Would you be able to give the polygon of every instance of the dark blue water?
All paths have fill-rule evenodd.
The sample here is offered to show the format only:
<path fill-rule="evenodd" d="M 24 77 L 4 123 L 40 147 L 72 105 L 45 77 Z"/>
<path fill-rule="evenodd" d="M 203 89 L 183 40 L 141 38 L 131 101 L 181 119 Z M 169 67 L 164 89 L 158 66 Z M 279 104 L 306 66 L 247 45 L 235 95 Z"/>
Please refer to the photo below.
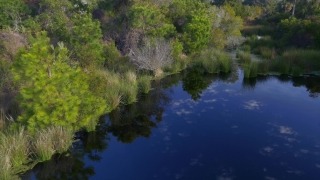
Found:
<path fill-rule="evenodd" d="M 263 179 L 267 180 L 284 179 L 292 180 L 296 179 L 315 180 L 320 180 L 320 99 L 319 95 L 320 81 L 316 78 L 301 78 L 297 79 L 272 77 L 244 81 L 242 73 L 221 77 L 214 76 L 195 71 L 191 71 L 180 77 L 167 78 L 164 82 L 156 82 L 153 91 L 148 95 L 141 97 L 139 103 L 119 109 L 103 119 L 96 132 L 79 134 L 79 140 L 75 144 L 71 155 L 55 157 L 52 161 L 38 165 L 33 171 L 28 173 L 24 178 L 41 179 L 134 179 L 141 180 L 162 179 L 226 180 L 239 179 Z"/>

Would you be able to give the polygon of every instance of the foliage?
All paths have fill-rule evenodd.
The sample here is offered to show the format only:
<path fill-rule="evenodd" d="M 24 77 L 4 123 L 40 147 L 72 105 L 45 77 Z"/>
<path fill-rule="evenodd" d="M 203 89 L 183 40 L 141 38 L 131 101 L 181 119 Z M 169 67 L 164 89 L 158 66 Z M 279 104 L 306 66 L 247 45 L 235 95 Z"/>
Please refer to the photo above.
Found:
<path fill-rule="evenodd" d="M 227 5 L 226 5 L 219 8 L 212 8 L 211 10 L 215 17 L 212 19 L 214 19 L 212 31 L 212 38 L 210 42 L 212 46 L 216 48 L 221 49 L 225 47 L 233 48 L 238 45 L 240 45 L 243 41 L 240 30 L 242 29 L 243 23 L 241 17 L 237 16 L 235 12 L 231 6 Z"/>
<path fill-rule="evenodd" d="M 29 10 L 24 1 L 22 0 L 0 0 L 0 29 L 7 27 L 14 27 L 16 31 L 17 30 L 19 29 L 19 26 L 22 21 L 25 17 L 25 16 L 29 14 Z"/>
<path fill-rule="evenodd" d="M 165 14 L 162 13 L 160 8 L 155 4 L 146 2 L 140 2 L 136 3 L 130 8 L 129 13 L 129 18 L 132 28 L 137 29 L 150 36 L 157 37 L 167 37 L 174 34 L 175 33 L 175 29 L 173 25 L 166 19 Z"/>
<path fill-rule="evenodd" d="M 81 67 L 98 67 L 103 65 L 104 59 L 103 54 L 104 48 L 102 42 L 102 34 L 99 22 L 92 19 L 90 14 L 75 14 L 72 18 L 74 25 L 71 32 L 71 37 L 70 44 L 72 51 L 73 59 L 79 63 Z"/>
<path fill-rule="evenodd" d="M 75 129 L 86 127 L 92 121 L 96 120 L 105 110 L 104 101 L 100 98 L 93 95 L 89 90 L 88 78 L 81 70 L 72 68 L 67 64 L 68 58 L 68 50 L 61 44 L 56 48 L 49 47 L 49 40 L 46 36 L 46 32 L 39 33 L 32 41 L 31 47 L 20 56 L 14 64 L 13 71 L 15 82 L 20 85 L 19 101 L 20 107 L 23 111 L 18 120 L 27 126 L 29 131 L 33 131 L 39 127 L 42 128 L 54 125 Z"/>
<path fill-rule="evenodd" d="M 189 21 L 183 29 L 184 33 L 183 34 L 182 41 L 184 44 L 184 48 L 187 53 L 198 52 L 207 46 L 211 37 L 211 32 L 212 22 L 210 18 L 210 17 L 206 11 L 202 11 L 196 10 L 198 11 L 193 11 L 190 16 L 188 21 Z"/>
<path fill-rule="evenodd" d="M 37 23 L 41 25 L 42 29 L 47 31 L 49 36 L 53 39 L 55 43 L 62 41 L 68 42 L 70 39 L 70 29 L 72 28 L 70 18 L 71 11 L 73 7 L 71 2 L 70 1 L 62 0 L 43 0 L 39 2 L 40 10 L 39 8 L 40 13 L 39 15 L 35 17 Z"/>
<path fill-rule="evenodd" d="M 180 40 L 183 44 L 184 50 L 186 53 L 190 53 L 199 52 L 202 48 L 206 48 L 211 38 L 212 21 L 212 17 L 213 17 L 210 13 L 208 4 L 200 1 L 192 0 L 174 0 L 169 7 L 168 16 L 171 20 L 177 30 L 177 32 L 181 34 Z"/>

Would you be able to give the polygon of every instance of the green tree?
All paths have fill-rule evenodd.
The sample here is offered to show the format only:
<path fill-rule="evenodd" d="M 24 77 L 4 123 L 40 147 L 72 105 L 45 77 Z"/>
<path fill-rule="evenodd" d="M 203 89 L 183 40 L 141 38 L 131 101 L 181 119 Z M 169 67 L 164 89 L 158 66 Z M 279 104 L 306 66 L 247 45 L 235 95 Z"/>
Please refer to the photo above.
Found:
<path fill-rule="evenodd" d="M 100 23 L 92 19 L 91 15 L 87 14 L 75 14 L 72 19 L 74 25 L 71 32 L 70 49 L 72 49 L 73 59 L 79 62 L 81 67 L 95 67 L 103 65 L 104 60 L 103 53 L 102 33 L 100 27 Z"/>
<path fill-rule="evenodd" d="M 129 13 L 129 17 L 132 28 L 139 30 L 137 31 L 142 31 L 143 34 L 152 35 L 150 36 L 165 37 L 174 34 L 175 30 L 174 26 L 170 22 L 161 11 L 160 7 L 154 4 L 145 2 L 141 2 L 133 5 L 130 9 Z"/>
<path fill-rule="evenodd" d="M 204 12 L 194 11 L 190 17 L 190 22 L 185 26 L 183 36 L 184 47 L 186 52 L 190 53 L 199 51 L 207 46 L 211 37 L 211 34 L 212 22 L 208 13 Z"/>
<path fill-rule="evenodd" d="M 168 15 L 172 22 L 175 26 L 178 32 L 182 34 L 180 39 L 183 44 L 185 52 L 190 53 L 196 52 L 207 46 L 210 40 L 213 19 L 211 18 L 213 17 L 210 13 L 209 4 L 200 1 L 194 0 L 174 0 L 171 5 L 169 5 Z"/>
<path fill-rule="evenodd" d="M 3 28 L 7 26 L 16 28 L 17 29 L 23 18 L 25 16 L 29 13 L 29 10 L 23 0 L 0 0 L 0 28 Z"/>
<path fill-rule="evenodd" d="M 38 10 L 40 13 L 36 18 L 38 23 L 40 24 L 42 28 L 48 32 L 48 34 L 52 40 L 52 41 L 56 43 L 60 41 L 64 41 L 65 42 L 69 40 L 70 36 L 70 29 L 72 28 L 72 24 L 70 20 L 70 15 L 71 17 L 72 13 L 73 6 L 71 2 L 67 0 L 43 0 L 39 3 L 39 7 L 40 6 Z"/>
<path fill-rule="evenodd" d="M 106 107 L 104 102 L 101 98 L 93 96 L 89 89 L 88 77 L 79 69 L 71 68 L 68 64 L 68 51 L 60 42 L 58 47 L 54 48 L 49 45 L 49 38 L 47 38 L 45 31 L 37 34 L 35 38 L 31 40 L 31 47 L 20 55 L 15 62 L 12 70 L 15 82 L 19 84 L 20 90 L 18 97 L 22 113 L 17 120 L 27 126 L 31 132 L 38 128 L 42 128 L 53 125 L 61 126 L 77 130 L 84 127 L 92 129 L 100 115 L 104 113 Z"/>

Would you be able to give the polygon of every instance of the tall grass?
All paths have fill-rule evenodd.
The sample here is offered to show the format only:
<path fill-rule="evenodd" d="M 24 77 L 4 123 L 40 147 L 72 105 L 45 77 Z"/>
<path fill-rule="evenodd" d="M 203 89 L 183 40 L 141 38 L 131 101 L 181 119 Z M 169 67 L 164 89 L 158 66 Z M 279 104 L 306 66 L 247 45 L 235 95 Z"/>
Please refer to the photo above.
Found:
<path fill-rule="evenodd" d="M 225 52 L 213 49 L 211 49 L 209 50 L 203 51 L 199 56 L 194 59 L 194 65 L 197 65 L 203 67 L 206 72 L 210 73 L 229 72 L 231 71 L 232 62 L 231 59 Z"/>
<path fill-rule="evenodd" d="M 29 138 L 27 134 L 26 136 L 25 130 L 22 128 L 18 129 L 20 130 L 15 131 L 12 133 L 1 133 L 0 136 L 0 151 L 4 151 L 5 154 L 10 163 L 14 168 L 18 167 L 22 165 L 28 161 L 28 157 L 30 153 L 29 148 Z"/>
<path fill-rule="evenodd" d="M 145 94 L 149 92 L 151 89 L 151 83 L 152 77 L 147 75 L 140 75 L 140 77 L 138 79 L 138 84 L 139 90 L 140 92 Z"/>
<path fill-rule="evenodd" d="M 137 101 L 138 89 L 137 77 L 135 73 L 131 71 L 128 71 L 123 77 L 123 78 L 121 82 L 121 88 L 120 90 L 123 94 L 123 101 L 125 104 L 129 104 L 133 103 Z"/>
<path fill-rule="evenodd" d="M 257 77 L 258 71 L 258 62 L 250 62 L 252 63 L 247 63 L 243 65 L 244 71 L 244 77 L 247 78 L 252 78 Z"/>
<path fill-rule="evenodd" d="M 237 58 L 239 59 L 240 63 L 249 64 L 251 61 L 251 56 L 250 52 L 242 51 L 238 51 L 237 54 Z"/>
<path fill-rule="evenodd" d="M 303 68 L 305 72 L 318 71 L 320 70 L 320 51 L 314 50 L 309 50 L 295 49 L 291 49 L 293 50 L 289 50 L 285 51 L 281 57 L 281 61 L 282 60 L 291 65 L 294 66 Z"/>
<path fill-rule="evenodd" d="M 0 179 L 13 179 L 17 169 L 21 168 L 22 166 L 28 162 L 30 153 L 29 142 L 29 137 L 23 128 L 20 128 L 20 129 L 16 131 L 12 131 L 2 132 L 0 134 Z"/>
<path fill-rule="evenodd" d="M 263 57 L 261 58 L 268 59 L 274 59 L 276 55 L 275 49 L 274 48 L 264 47 L 260 47 L 259 50 L 259 54 Z"/>
<path fill-rule="evenodd" d="M 320 52 L 315 50 L 306 50 L 292 49 L 286 51 L 280 56 L 272 60 L 264 60 L 260 62 L 251 62 L 248 60 L 244 60 L 247 58 L 243 58 L 242 62 L 244 69 L 245 77 L 247 78 L 254 77 L 258 74 L 279 74 L 295 76 L 300 76 L 304 74 L 312 74 L 320 72 Z"/>
<path fill-rule="evenodd" d="M 67 151 L 70 147 L 72 145 L 73 139 L 73 132 L 69 129 L 58 127 L 53 126 L 45 129 L 40 130 L 36 133 L 34 143 L 34 152 L 37 158 L 41 161 L 43 161 L 50 160 L 53 154 L 57 153 L 61 153 Z"/>
<path fill-rule="evenodd" d="M 41 130 L 36 133 L 34 144 L 34 152 L 38 160 L 39 159 L 41 161 L 45 161 L 50 160 L 52 156 L 55 152 L 53 143 L 53 139 L 46 133 L 47 129 L 43 130 Z"/>

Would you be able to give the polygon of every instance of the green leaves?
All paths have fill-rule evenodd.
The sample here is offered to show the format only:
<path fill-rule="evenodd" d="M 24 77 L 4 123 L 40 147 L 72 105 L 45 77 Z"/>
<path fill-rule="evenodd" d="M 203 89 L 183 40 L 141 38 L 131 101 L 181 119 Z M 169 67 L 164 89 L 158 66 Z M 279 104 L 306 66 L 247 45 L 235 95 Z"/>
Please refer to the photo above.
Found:
<path fill-rule="evenodd" d="M 103 65 L 104 60 L 103 55 L 104 48 L 102 42 L 102 33 L 100 27 L 100 22 L 93 20 L 89 14 L 75 14 L 72 19 L 74 26 L 71 32 L 71 38 L 70 45 L 73 50 L 73 58 L 78 61 L 81 67 L 95 67 Z"/>
<path fill-rule="evenodd" d="M 136 4 L 135 4 L 130 8 L 129 17 L 131 24 L 131 25 L 134 29 L 138 29 L 149 35 L 156 37 L 163 37 L 168 36 L 174 34 L 175 30 L 174 26 L 166 19 L 165 15 L 156 5 L 149 3 L 138 3 Z"/>
<path fill-rule="evenodd" d="M 199 11 L 191 13 L 190 22 L 185 26 L 183 35 L 183 39 L 185 51 L 189 53 L 193 52 L 197 52 L 208 45 L 210 39 L 211 33 L 212 22 L 209 16 L 206 12 L 197 12 Z"/>
<path fill-rule="evenodd" d="M 11 27 L 15 26 L 15 29 L 17 25 L 18 26 L 22 19 L 22 17 L 29 13 L 29 11 L 26 5 L 23 0 L 0 0 L 0 28 L 3 28 L 7 26 Z"/>
<path fill-rule="evenodd" d="M 72 68 L 67 64 L 68 56 L 68 51 L 61 43 L 57 48 L 49 47 L 49 40 L 46 36 L 45 31 L 37 34 L 33 40 L 30 49 L 23 53 L 21 55 L 13 65 L 13 72 L 15 81 L 20 85 L 20 89 L 19 98 L 20 106 L 23 111 L 19 118 L 20 122 L 26 125 L 31 132 L 38 128 L 42 128 L 53 125 L 66 127 L 75 130 L 88 126 L 93 122 L 96 122 L 100 115 L 104 113 L 106 107 L 102 99 L 93 95 L 89 90 L 88 77 L 79 69 Z"/>

